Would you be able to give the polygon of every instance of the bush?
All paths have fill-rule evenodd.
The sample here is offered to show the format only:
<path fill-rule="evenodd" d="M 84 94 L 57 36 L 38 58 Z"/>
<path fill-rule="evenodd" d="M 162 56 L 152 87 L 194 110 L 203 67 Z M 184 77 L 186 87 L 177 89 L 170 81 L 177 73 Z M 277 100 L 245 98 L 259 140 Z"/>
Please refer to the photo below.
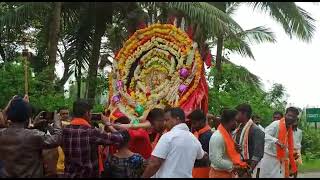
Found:
<path fill-rule="evenodd" d="M 72 107 L 73 100 L 69 98 L 65 98 L 63 94 L 55 93 L 57 94 L 53 94 L 39 95 L 35 94 L 30 96 L 30 103 L 35 107 L 39 109 L 49 111 L 53 111 L 57 110 L 61 107 L 65 106 L 69 108 L 71 111 Z"/>
<path fill-rule="evenodd" d="M 308 127 L 303 129 L 302 149 L 302 154 L 305 155 L 305 159 L 308 160 L 313 160 L 320 159 L 320 130 L 312 128 L 313 127 Z"/>

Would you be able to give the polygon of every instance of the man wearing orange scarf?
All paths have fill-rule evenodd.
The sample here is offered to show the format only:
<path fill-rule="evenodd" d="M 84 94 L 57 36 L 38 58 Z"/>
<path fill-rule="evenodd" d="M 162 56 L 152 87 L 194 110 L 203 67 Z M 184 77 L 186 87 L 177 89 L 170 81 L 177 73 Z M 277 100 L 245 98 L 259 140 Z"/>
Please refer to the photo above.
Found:
<path fill-rule="evenodd" d="M 260 178 L 285 178 L 289 177 L 289 167 L 290 165 L 294 176 L 297 172 L 297 168 L 294 157 L 294 140 L 292 126 L 297 120 L 299 113 L 298 109 L 293 107 L 288 107 L 286 111 L 285 117 L 279 120 L 272 122 L 265 130 L 266 135 L 265 138 L 265 149 L 264 156 L 261 162 L 261 167 Z"/>
<path fill-rule="evenodd" d="M 208 125 L 205 114 L 199 109 L 195 109 L 191 114 L 189 114 L 188 118 L 191 122 L 191 127 L 192 131 L 195 136 L 200 142 L 204 151 L 208 153 L 209 151 L 209 142 L 212 135 L 211 127 Z M 199 160 L 196 160 L 193 170 L 192 174 L 194 178 L 209 178 L 210 163 L 209 159 L 203 159 Z"/>
<path fill-rule="evenodd" d="M 218 130 L 214 132 L 210 139 L 209 146 L 209 157 L 211 162 L 211 166 L 209 174 L 209 178 L 233 178 L 237 177 L 237 172 L 246 170 L 248 166 L 246 163 L 241 160 L 241 156 L 236 148 L 236 145 L 231 135 L 232 130 L 236 128 L 236 119 L 237 111 L 233 110 L 225 109 L 222 113 L 221 120 L 221 124 L 218 126 Z"/>
<path fill-rule="evenodd" d="M 99 177 L 99 173 L 98 148 L 99 145 L 118 145 L 122 143 L 124 135 L 120 132 L 107 133 L 91 126 L 91 112 L 92 106 L 85 100 L 78 100 L 73 103 L 73 118 L 70 123 L 70 125 L 65 126 L 63 130 L 63 136 L 62 145 L 65 156 L 65 163 L 64 178 L 95 178 Z M 111 129 L 112 127 L 105 116 L 102 116 L 103 122 L 107 127 Z"/>

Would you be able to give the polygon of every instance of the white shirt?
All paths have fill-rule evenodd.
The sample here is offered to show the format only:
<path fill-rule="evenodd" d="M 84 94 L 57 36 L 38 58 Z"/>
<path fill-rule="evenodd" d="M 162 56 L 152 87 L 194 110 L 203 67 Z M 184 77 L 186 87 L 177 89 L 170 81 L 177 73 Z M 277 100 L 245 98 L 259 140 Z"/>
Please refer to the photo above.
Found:
<path fill-rule="evenodd" d="M 211 167 L 218 170 L 222 170 L 231 171 L 233 168 L 233 164 L 232 162 L 226 153 L 225 143 L 220 131 L 218 131 L 218 130 L 214 132 L 210 139 L 209 146 L 209 156 L 211 163 Z"/>
<path fill-rule="evenodd" d="M 301 148 L 302 134 L 302 130 L 298 128 L 297 129 L 296 131 L 293 131 L 294 139 L 294 149 L 300 150 Z"/>
<path fill-rule="evenodd" d="M 258 127 L 264 132 L 265 130 L 259 123 Z"/>
<path fill-rule="evenodd" d="M 184 122 L 175 126 L 168 132 L 162 135 L 160 139 L 152 153 L 153 156 L 160 158 L 165 160 L 158 171 L 152 178 L 192 178 L 192 170 L 196 159 L 202 159 L 205 154 L 199 141 L 189 130 L 188 126 Z"/>
<path fill-rule="evenodd" d="M 278 120 L 274 121 L 270 124 L 270 125 L 265 128 L 265 145 L 264 152 L 268 154 L 269 155 L 276 157 L 277 156 L 277 152 L 276 143 L 278 140 L 279 129 L 279 125 L 280 121 Z M 288 156 L 288 148 L 286 148 L 286 153 Z"/>

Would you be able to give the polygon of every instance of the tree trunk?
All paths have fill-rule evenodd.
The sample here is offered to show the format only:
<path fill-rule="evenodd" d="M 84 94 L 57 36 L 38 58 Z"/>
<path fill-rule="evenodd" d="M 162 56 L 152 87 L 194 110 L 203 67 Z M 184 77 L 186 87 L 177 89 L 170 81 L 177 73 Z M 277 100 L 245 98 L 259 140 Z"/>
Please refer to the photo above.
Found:
<path fill-rule="evenodd" d="M 77 85 L 77 99 L 80 99 L 81 97 L 81 67 L 80 65 L 76 66 L 78 67 L 75 74 Z"/>
<path fill-rule="evenodd" d="M 221 73 L 222 69 L 222 59 L 223 43 L 223 37 L 222 35 L 218 37 L 217 42 L 216 60 L 216 68 L 218 73 Z"/>
<path fill-rule="evenodd" d="M 57 48 L 58 42 L 60 29 L 61 9 L 62 3 L 60 2 L 54 2 L 53 5 L 53 11 L 50 19 L 51 19 L 49 23 L 50 24 L 49 35 L 48 54 L 49 57 L 48 61 L 49 71 L 49 81 L 52 82 L 54 81 L 55 76 L 54 72 L 55 70 L 55 66 L 57 53 L 58 47 Z"/>
<path fill-rule="evenodd" d="M 58 92 L 59 91 L 64 91 L 64 86 L 65 84 L 68 80 L 72 74 L 72 71 L 70 71 L 70 64 L 69 64 L 65 62 L 64 63 L 64 72 L 62 77 L 56 84 Z"/>
<path fill-rule="evenodd" d="M 70 70 L 70 65 L 71 65 L 69 61 L 68 60 L 67 55 L 65 55 L 69 52 L 66 52 L 67 50 L 66 46 L 63 40 L 61 38 L 62 42 L 62 43 L 64 47 L 65 54 L 63 55 L 61 51 L 60 51 L 58 47 L 58 53 L 59 51 L 60 58 L 64 65 L 64 70 L 62 78 L 56 83 L 56 90 L 59 91 L 64 92 L 64 86 L 65 84 L 73 73 L 74 72 Z"/>
<path fill-rule="evenodd" d="M 214 80 L 215 87 L 219 89 L 220 81 L 221 83 L 222 67 L 222 58 L 223 44 L 224 38 L 222 32 L 221 33 L 217 39 L 217 43 L 216 60 L 216 69 L 217 71 L 215 75 L 215 82 Z M 226 12 L 226 2 L 216 2 L 216 7 L 220 10 L 224 12 Z"/>
<path fill-rule="evenodd" d="M 93 39 L 93 43 L 92 52 L 89 63 L 89 69 L 87 81 L 88 81 L 87 92 L 88 92 L 87 97 L 91 105 L 92 104 L 93 105 L 95 101 L 97 82 L 97 75 L 98 65 L 100 53 L 101 40 L 103 35 L 104 35 L 106 28 L 106 23 L 111 23 L 112 21 L 112 2 L 96 2 L 95 5 L 96 12 L 95 17 L 95 31 Z"/>

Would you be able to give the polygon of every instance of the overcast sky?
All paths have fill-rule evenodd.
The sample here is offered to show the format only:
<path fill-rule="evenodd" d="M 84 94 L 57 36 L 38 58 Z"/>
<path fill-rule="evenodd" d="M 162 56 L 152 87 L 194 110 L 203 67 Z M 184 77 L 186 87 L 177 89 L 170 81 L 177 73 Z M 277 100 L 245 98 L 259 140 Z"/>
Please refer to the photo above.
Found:
<path fill-rule="evenodd" d="M 320 106 L 320 36 L 319 32 L 320 28 L 320 16 L 319 5 L 311 2 L 299 2 L 296 4 L 308 11 L 316 21 L 316 32 L 311 43 L 307 43 L 300 41 L 294 37 L 291 39 L 285 34 L 281 26 L 265 14 L 254 11 L 249 7 L 245 5 L 241 6 L 236 12 L 233 17 L 244 29 L 249 29 L 254 27 L 263 25 L 270 28 L 275 33 L 277 41 L 275 44 L 267 43 L 268 44 L 253 45 L 252 50 L 256 60 L 254 61 L 250 59 L 242 57 L 238 55 L 230 55 L 230 60 L 239 65 L 242 65 L 261 78 L 267 89 L 274 83 L 280 83 L 284 85 L 289 96 L 288 101 L 290 104 L 302 107 L 307 105 L 314 106 Z"/>

